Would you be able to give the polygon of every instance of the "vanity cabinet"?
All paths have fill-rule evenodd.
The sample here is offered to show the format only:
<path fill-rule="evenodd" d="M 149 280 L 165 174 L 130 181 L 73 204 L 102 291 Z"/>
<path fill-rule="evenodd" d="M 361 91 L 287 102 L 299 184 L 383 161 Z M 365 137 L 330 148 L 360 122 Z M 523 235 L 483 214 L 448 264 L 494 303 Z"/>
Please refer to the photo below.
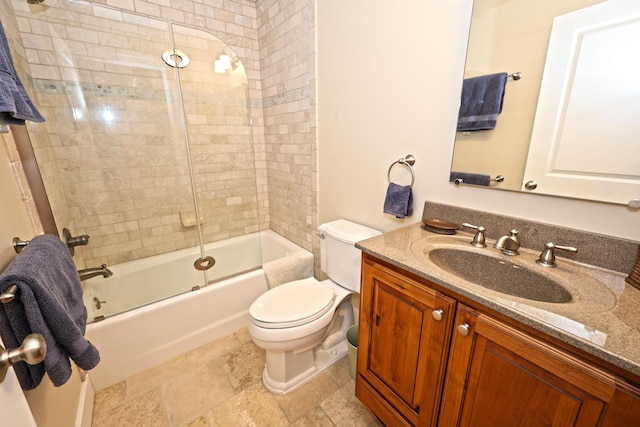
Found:
<path fill-rule="evenodd" d="M 640 426 L 640 389 L 613 373 L 528 332 L 516 322 L 498 318 L 482 307 L 471 307 L 469 302 L 454 294 L 445 295 L 437 286 L 423 279 L 417 279 L 365 253 L 363 259 L 356 395 L 387 427 L 407 425 L 426 426 Z"/>
<path fill-rule="evenodd" d="M 481 425 L 499 426 L 534 425 L 593 426 L 597 424 L 606 402 L 610 399 L 613 389 L 608 375 L 560 350 L 552 347 L 510 326 L 459 304 L 454 325 L 456 329 L 452 341 L 448 375 L 441 407 L 440 425 L 447 426 L 460 425 L 464 426 Z"/>
<path fill-rule="evenodd" d="M 454 315 L 455 301 L 414 281 L 383 267 L 368 266 L 363 271 L 363 281 L 366 285 L 361 288 L 361 298 L 358 349 L 358 375 L 363 380 L 356 383 L 356 395 L 387 425 L 430 425 L 436 419 L 444 377 L 445 367 Z"/>

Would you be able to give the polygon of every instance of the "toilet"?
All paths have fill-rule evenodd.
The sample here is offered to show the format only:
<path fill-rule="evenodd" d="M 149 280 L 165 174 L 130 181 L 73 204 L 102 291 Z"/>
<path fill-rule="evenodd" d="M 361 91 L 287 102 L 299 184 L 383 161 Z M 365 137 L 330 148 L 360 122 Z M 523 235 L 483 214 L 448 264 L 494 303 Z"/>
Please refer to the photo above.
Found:
<path fill-rule="evenodd" d="M 312 277 L 286 283 L 271 289 L 259 297 L 250 307 L 249 333 L 255 344 L 266 351 L 266 362 L 262 377 L 265 387 L 271 392 L 284 395 L 307 382 L 347 354 L 348 348 L 345 337 L 347 329 L 354 324 L 354 316 L 350 296 L 360 291 L 361 251 L 354 246 L 356 242 L 378 235 L 379 231 L 342 219 L 319 226 L 320 238 L 321 268 L 330 278 L 321 282 Z"/>

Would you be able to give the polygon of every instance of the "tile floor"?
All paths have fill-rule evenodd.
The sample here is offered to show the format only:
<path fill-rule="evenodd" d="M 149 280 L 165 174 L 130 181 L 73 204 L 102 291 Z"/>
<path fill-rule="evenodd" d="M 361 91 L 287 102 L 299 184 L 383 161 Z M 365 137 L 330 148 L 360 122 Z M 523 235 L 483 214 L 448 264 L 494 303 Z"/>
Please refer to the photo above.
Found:
<path fill-rule="evenodd" d="M 259 426 L 294 426 L 298 427 L 317 426 L 382 426 L 360 402 L 354 395 L 355 383 L 349 374 L 348 357 L 344 358 L 297 391 L 284 396 L 269 393 L 262 385 L 261 375 L 264 364 L 264 352 L 253 344 L 245 327 L 236 332 L 180 356 L 164 364 L 141 373 L 98 393 L 94 404 L 93 427 L 148 426 L 186 427 Z"/>

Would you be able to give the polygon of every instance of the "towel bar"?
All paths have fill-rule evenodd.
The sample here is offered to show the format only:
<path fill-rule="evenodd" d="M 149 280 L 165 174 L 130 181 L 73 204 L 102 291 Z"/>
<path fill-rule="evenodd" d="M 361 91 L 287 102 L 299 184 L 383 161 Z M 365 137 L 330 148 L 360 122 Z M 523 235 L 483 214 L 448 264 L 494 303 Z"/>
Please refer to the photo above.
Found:
<path fill-rule="evenodd" d="M 520 72 L 515 72 L 511 74 L 509 74 L 508 73 L 507 78 L 511 78 L 515 81 L 520 80 L 522 77 L 522 73 Z"/>
<path fill-rule="evenodd" d="M 416 159 L 413 155 L 410 154 L 405 157 L 398 160 L 392 163 L 388 170 L 387 178 L 389 183 L 391 183 L 391 179 L 390 176 L 392 168 L 397 164 L 405 165 L 409 170 L 411 174 L 412 178 L 410 186 L 412 187 L 415 181 L 415 176 L 414 171 L 412 167 L 415 163 Z"/>
<path fill-rule="evenodd" d="M 29 242 L 30 241 L 24 241 L 22 240 L 18 237 L 14 237 L 13 240 L 13 245 L 15 252 L 19 254 Z"/>
<path fill-rule="evenodd" d="M 488 180 L 490 181 L 495 182 L 503 182 L 505 178 L 504 177 L 503 175 L 497 175 L 496 178 L 492 179 Z M 463 184 L 464 184 L 464 180 L 462 178 L 458 178 L 453 181 L 456 186 Z"/>
<path fill-rule="evenodd" d="M 9 287 L 4 293 L 0 294 L 0 303 L 6 303 L 11 302 L 15 298 L 18 291 L 18 286 L 14 284 Z"/>
<path fill-rule="evenodd" d="M 90 236 L 86 235 L 72 236 L 70 232 L 67 228 L 63 228 L 63 241 L 67 246 L 72 256 L 74 255 L 74 247 L 81 245 L 87 245 L 89 241 Z M 29 241 L 25 241 L 17 237 L 13 237 L 13 245 L 15 252 L 19 254 L 24 248 L 28 245 Z"/>

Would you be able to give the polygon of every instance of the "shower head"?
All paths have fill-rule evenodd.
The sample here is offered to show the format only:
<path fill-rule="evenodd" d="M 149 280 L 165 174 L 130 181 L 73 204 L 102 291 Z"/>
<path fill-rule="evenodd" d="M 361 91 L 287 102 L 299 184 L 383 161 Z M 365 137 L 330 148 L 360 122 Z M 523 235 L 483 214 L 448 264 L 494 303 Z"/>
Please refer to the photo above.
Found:
<path fill-rule="evenodd" d="M 39 4 L 45 1 L 43 0 L 26 0 L 28 4 Z"/>

